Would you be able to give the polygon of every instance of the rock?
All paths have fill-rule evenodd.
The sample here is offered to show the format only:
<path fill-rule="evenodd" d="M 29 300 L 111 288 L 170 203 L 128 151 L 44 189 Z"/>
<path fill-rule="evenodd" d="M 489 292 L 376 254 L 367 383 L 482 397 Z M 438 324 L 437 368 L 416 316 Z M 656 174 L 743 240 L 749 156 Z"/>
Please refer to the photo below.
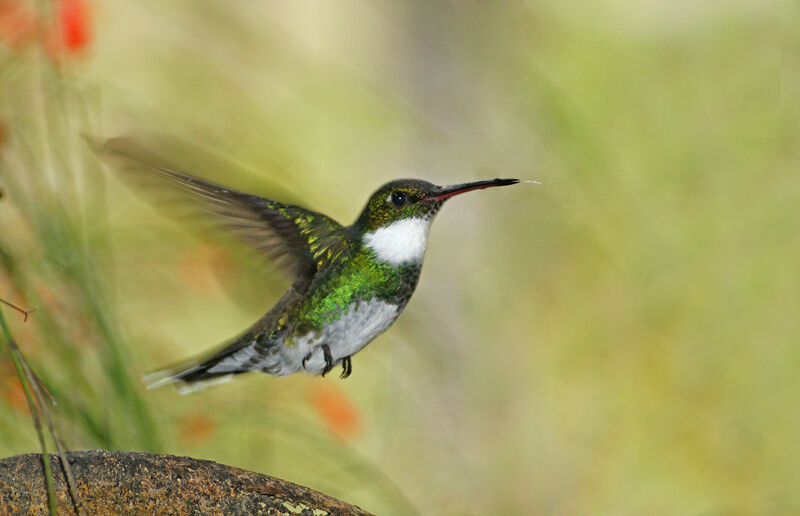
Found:
<path fill-rule="evenodd" d="M 66 453 L 74 476 L 79 513 L 87 515 L 130 514 L 178 515 L 187 514 L 241 514 L 322 516 L 329 515 L 369 515 L 366 511 L 308 488 L 270 476 L 193 458 L 120 451 L 92 450 Z M 0 459 L 0 514 L 47 514 L 48 506 L 41 456 L 36 453 Z M 69 497 L 58 455 L 51 455 L 59 514 L 75 514 L 74 507 Z"/>

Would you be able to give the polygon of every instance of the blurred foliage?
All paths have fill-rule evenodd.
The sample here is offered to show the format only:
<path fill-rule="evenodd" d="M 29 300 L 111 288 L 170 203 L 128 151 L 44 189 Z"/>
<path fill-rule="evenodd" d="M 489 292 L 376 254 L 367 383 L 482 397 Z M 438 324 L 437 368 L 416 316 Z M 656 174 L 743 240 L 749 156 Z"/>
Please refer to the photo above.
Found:
<path fill-rule="evenodd" d="M 38 310 L 26 323 L 7 312 L 17 342 L 57 398 L 61 435 L 70 447 L 153 450 L 206 458 L 300 482 L 380 514 L 419 512 L 426 514 L 775 514 L 799 512 L 800 414 L 792 405 L 800 386 L 800 280 L 798 115 L 800 110 L 800 8 L 796 3 L 656 2 L 372 2 L 72 1 L 23 3 L 4 0 L 0 2 L 0 296 Z M 293 200 L 350 224 L 373 189 L 396 177 L 415 176 L 444 184 L 500 175 L 536 179 L 545 183 L 471 194 L 448 203 L 434 224 L 420 287 L 398 324 L 356 357 L 349 380 L 251 376 L 183 398 L 169 389 L 145 391 L 137 379 L 143 372 L 208 349 L 239 332 L 270 307 L 288 284 L 277 271 L 226 238 L 163 217 L 101 168 L 80 134 L 167 133 L 220 158 L 215 162 L 176 149 L 173 160 L 205 178 L 266 196 Z M 35 451 L 36 439 L 9 363 L 0 358 L 0 454 Z"/>

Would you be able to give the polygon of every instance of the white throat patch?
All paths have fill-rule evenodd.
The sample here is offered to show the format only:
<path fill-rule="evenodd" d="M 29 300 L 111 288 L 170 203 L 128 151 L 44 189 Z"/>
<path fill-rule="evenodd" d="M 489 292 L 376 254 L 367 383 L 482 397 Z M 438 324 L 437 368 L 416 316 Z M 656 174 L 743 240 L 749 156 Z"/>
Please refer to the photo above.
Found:
<path fill-rule="evenodd" d="M 364 235 L 363 239 L 366 246 L 375 252 L 378 259 L 393 265 L 398 265 L 408 263 L 421 263 L 425 252 L 430 221 L 422 218 L 411 218 L 399 220 Z"/>

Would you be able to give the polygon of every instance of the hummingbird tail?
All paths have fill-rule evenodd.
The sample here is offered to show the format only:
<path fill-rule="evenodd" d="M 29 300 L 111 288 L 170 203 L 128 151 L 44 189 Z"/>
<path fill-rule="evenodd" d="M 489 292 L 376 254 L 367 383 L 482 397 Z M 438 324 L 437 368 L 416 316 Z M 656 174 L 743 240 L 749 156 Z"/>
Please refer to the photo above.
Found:
<path fill-rule="evenodd" d="M 148 389 L 153 389 L 172 383 L 177 384 L 178 391 L 183 395 L 212 385 L 229 381 L 236 375 L 255 370 L 270 372 L 269 367 L 275 360 L 270 353 L 263 354 L 272 347 L 267 343 L 257 344 L 256 339 L 253 334 L 245 334 L 211 356 L 154 372 L 143 377 Z"/>
<path fill-rule="evenodd" d="M 153 389 L 161 387 L 168 384 L 175 384 L 180 394 L 187 394 L 214 385 L 230 381 L 235 375 L 246 371 L 218 373 L 209 373 L 206 365 L 202 363 L 195 363 L 182 368 L 170 368 L 157 371 L 143 376 L 143 381 L 147 385 L 147 389 Z"/>

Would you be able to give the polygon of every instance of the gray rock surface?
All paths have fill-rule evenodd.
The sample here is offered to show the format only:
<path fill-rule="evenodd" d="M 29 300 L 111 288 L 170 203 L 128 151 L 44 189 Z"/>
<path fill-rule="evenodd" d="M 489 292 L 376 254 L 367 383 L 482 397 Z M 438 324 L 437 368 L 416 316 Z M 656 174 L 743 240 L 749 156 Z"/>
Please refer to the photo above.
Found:
<path fill-rule="evenodd" d="M 180 515 L 185 514 L 245 514 L 322 516 L 327 515 L 368 515 L 365 511 L 308 488 L 273 477 L 223 465 L 210 461 L 182 457 L 133 452 L 93 450 L 67 453 L 71 465 L 80 512 L 87 515 L 130 514 Z M 0 459 L 0 514 L 47 514 L 47 500 L 41 456 L 36 453 Z M 51 455 L 59 514 L 74 514 L 74 507 L 68 495 L 59 456 Z"/>

